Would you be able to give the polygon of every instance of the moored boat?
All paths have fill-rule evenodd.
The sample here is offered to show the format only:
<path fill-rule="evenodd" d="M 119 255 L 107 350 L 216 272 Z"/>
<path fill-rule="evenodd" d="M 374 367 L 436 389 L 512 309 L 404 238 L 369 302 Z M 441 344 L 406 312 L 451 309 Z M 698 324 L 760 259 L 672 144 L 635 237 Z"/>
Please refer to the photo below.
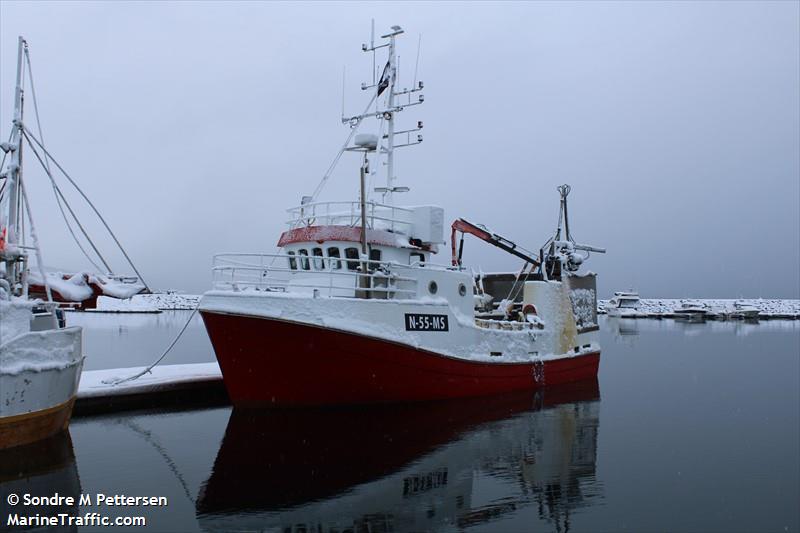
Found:
<path fill-rule="evenodd" d="M 732 310 L 728 310 L 727 315 L 728 318 L 753 321 L 754 320 L 758 320 L 760 313 L 760 309 L 741 301 L 734 302 Z"/>
<path fill-rule="evenodd" d="M 393 200 L 409 188 L 396 186 L 394 159 L 396 149 L 420 144 L 422 123 L 404 130 L 395 124 L 400 111 L 425 101 L 421 93 L 413 103 L 410 96 L 423 90 L 422 81 L 407 89 L 397 90 L 396 39 L 404 31 L 395 25 L 380 44 L 363 45 L 367 53 L 385 49 L 389 55 L 379 80 L 365 87 L 373 95 L 363 114 L 342 118 L 352 129 L 336 160 L 346 151 L 359 155 L 360 195 L 356 202 L 317 202 L 317 192 L 289 211 L 293 219 L 278 241 L 278 254 L 218 254 L 214 260 L 214 289 L 203 295 L 199 308 L 215 351 L 230 398 L 236 406 L 327 405 L 417 401 L 483 395 L 578 381 L 597 376 L 600 352 L 597 333 L 595 274 L 578 272 L 589 253 L 603 250 L 574 242 L 567 219 L 568 185 L 560 186 L 560 212 L 557 230 L 536 255 L 480 225 L 459 218 L 452 224 L 450 265 L 436 264 L 433 258 L 444 241 L 444 210 L 436 205 L 401 206 Z M 508 295 L 487 295 L 476 278 L 463 264 L 463 239 L 467 232 L 525 261 Z M 386 185 L 367 192 L 365 181 L 385 165 Z M 363 123 L 375 119 L 377 134 L 356 133 Z"/>
<path fill-rule="evenodd" d="M 77 391 L 83 364 L 82 331 L 80 327 L 67 327 L 58 302 L 96 300 L 98 293 L 125 299 L 147 288 L 137 277 L 115 275 L 108 269 L 105 274 L 90 275 L 86 273 L 68 277 L 46 273 L 27 193 L 28 169 L 23 180 L 23 148 L 27 159 L 32 155 L 39 161 L 53 188 L 67 228 L 72 232 L 67 212 L 77 219 L 51 173 L 51 164 L 59 169 L 86 200 L 107 228 L 105 222 L 83 193 L 44 147 L 38 113 L 36 117 L 39 139 L 23 123 L 24 80 L 28 78 L 35 109 L 37 108 L 27 41 L 19 37 L 12 132 L 8 142 L 1 143 L 0 182 L 0 449 L 15 447 L 47 438 L 67 427 Z M 106 262 L 84 231 L 84 235 L 106 267 Z"/>
<path fill-rule="evenodd" d="M 609 300 L 605 306 L 606 313 L 611 317 L 634 318 L 647 315 L 639 311 L 640 303 L 639 293 L 632 290 L 627 291 L 621 291 L 615 292 L 613 297 Z"/>
<path fill-rule="evenodd" d="M 682 302 L 681 307 L 673 311 L 674 317 L 677 319 L 693 322 L 703 322 L 710 314 L 710 308 L 701 302 L 687 301 L 686 302 Z"/>
<path fill-rule="evenodd" d="M 0 450 L 34 442 L 52 436 L 67 427 L 76 395 L 83 363 L 81 327 L 60 327 L 55 321 L 55 310 L 53 306 L 21 298 L 1 296 L 0 301 Z"/>
<path fill-rule="evenodd" d="M 19 43 L 14 122 L 10 143 L 3 143 L 3 153 L 10 155 L 8 166 L 3 169 L 0 191 L 0 341 L 0 449 L 12 448 L 47 438 L 67 427 L 75 398 L 83 362 L 81 328 L 65 326 L 48 289 L 48 302 L 29 298 L 29 254 L 33 254 L 40 270 L 43 266 L 21 172 L 23 131 L 22 120 L 22 61 L 25 42 L 21 37 Z M 24 243 L 24 221 L 28 221 L 32 242 L 29 246 Z"/>

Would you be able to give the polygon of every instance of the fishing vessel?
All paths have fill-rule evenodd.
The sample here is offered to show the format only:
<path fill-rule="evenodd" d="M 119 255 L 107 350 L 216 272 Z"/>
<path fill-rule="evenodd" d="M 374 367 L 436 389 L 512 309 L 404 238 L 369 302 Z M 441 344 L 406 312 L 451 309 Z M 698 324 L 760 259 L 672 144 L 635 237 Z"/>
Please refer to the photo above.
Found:
<path fill-rule="evenodd" d="M 50 171 L 51 162 L 67 175 L 45 148 L 37 110 L 36 116 L 37 132 L 30 131 L 23 120 L 25 94 L 24 83 L 28 80 L 35 110 L 37 109 L 27 41 L 20 37 L 18 43 L 18 58 L 12 131 L 8 142 L 1 143 L 0 180 L 0 449 L 12 448 L 47 438 L 67 427 L 77 391 L 84 359 L 81 327 L 67 327 L 59 301 L 74 300 L 75 293 L 84 294 L 80 301 L 91 298 L 92 290 L 87 288 L 88 281 L 104 286 L 99 291 L 108 295 L 126 297 L 143 289 L 144 285 L 133 281 L 132 277 L 116 276 L 109 271 L 102 275 L 81 274 L 66 280 L 45 270 L 26 186 L 28 174 L 23 175 L 23 148 L 28 158 L 32 155 L 39 160 L 62 206 L 75 216 Z"/>
<path fill-rule="evenodd" d="M 395 151 L 421 144 L 421 120 L 405 127 L 398 123 L 402 111 L 424 103 L 423 82 L 415 80 L 408 89 L 398 86 L 396 43 L 403 30 L 394 25 L 389 32 L 361 47 L 368 54 L 387 53 L 386 63 L 362 89 L 372 96 L 362 113 L 341 118 L 351 131 L 316 191 L 290 210 L 289 228 L 280 235 L 277 253 L 225 253 L 214 256 L 214 288 L 202 296 L 199 307 L 232 401 L 236 406 L 308 406 L 416 401 L 484 395 L 576 381 L 596 376 L 601 351 L 596 336 L 596 275 L 579 270 L 590 253 L 604 250 L 574 242 L 569 227 L 567 208 L 568 185 L 560 186 L 560 212 L 556 231 L 535 254 L 481 225 L 459 218 L 451 226 L 451 258 L 445 265 L 434 261 L 444 240 L 444 209 L 435 205 L 403 205 L 395 200 L 409 188 L 397 185 Z M 509 294 L 487 294 L 483 280 L 463 264 L 464 234 L 470 234 L 505 251 L 523 262 Z M 358 200 L 320 202 L 318 196 L 338 160 L 345 154 L 357 157 L 360 192 Z M 366 185 L 384 168 L 386 185 L 369 190 Z M 374 133 L 363 132 L 370 123 Z"/>

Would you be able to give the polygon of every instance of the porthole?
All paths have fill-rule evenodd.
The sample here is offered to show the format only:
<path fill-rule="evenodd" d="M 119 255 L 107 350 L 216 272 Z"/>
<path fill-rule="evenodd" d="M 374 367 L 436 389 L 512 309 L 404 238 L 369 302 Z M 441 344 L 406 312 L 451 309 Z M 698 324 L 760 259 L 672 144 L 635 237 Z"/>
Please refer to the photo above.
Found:
<path fill-rule="evenodd" d="M 466 286 L 462 283 L 460 283 L 458 288 L 458 292 L 461 297 L 465 296 L 467 292 Z"/>
<path fill-rule="evenodd" d="M 428 287 L 429 292 L 432 294 L 436 294 L 438 290 L 438 286 L 436 282 L 434 281 L 430 281 Z"/>

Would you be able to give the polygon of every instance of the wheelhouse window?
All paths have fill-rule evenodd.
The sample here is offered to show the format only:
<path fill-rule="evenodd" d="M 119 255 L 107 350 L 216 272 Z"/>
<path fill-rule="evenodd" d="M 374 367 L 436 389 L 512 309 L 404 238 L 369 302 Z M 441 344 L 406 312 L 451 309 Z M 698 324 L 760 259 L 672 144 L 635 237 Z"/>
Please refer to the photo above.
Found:
<path fill-rule="evenodd" d="M 329 258 L 329 265 L 331 270 L 337 270 L 341 269 L 341 261 L 339 260 L 341 256 L 340 251 L 338 247 L 330 247 L 326 250 Z"/>
<path fill-rule="evenodd" d="M 298 250 L 298 254 L 300 257 L 300 265 L 303 270 L 310 270 L 310 265 L 308 257 L 308 251 L 305 249 Z"/>
<path fill-rule="evenodd" d="M 354 247 L 350 247 L 345 249 L 345 256 L 348 260 L 347 265 L 348 270 L 358 270 L 358 264 L 359 254 L 358 249 Z"/>
<path fill-rule="evenodd" d="M 370 249 L 369 257 L 370 261 L 374 261 L 378 262 L 382 260 L 381 259 L 382 254 L 380 249 L 372 248 L 374 249 Z M 371 270 L 377 269 L 379 265 L 375 263 L 370 263 L 369 268 Z"/>
<path fill-rule="evenodd" d="M 297 261 L 295 257 L 295 252 L 293 251 L 288 251 L 287 254 L 289 256 L 288 259 L 289 268 L 292 270 L 297 270 Z"/>
<path fill-rule="evenodd" d="M 323 252 L 322 248 L 313 248 L 312 253 L 314 257 L 313 262 L 313 266 L 315 270 L 324 270 L 324 265 Z"/>

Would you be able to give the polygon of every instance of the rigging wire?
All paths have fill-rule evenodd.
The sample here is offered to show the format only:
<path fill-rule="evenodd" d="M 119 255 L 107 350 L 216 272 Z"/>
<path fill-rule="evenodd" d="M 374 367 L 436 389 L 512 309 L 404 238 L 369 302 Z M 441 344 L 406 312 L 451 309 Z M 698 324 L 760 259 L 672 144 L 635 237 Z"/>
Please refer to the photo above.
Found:
<path fill-rule="evenodd" d="M 98 210 L 82 190 L 69 175 L 58 162 L 46 149 L 27 127 L 23 125 L 23 133 L 28 140 L 33 139 L 42 150 L 46 156 L 50 159 L 86 201 L 95 213 L 119 248 L 123 255 L 142 283 L 149 292 L 150 288 L 137 269 L 122 245 Z"/>
<path fill-rule="evenodd" d="M 51 181 L 55 192 L 57 193 L 56 198 L 60 195 L 70 213 L 93 249 L 100 259 L 106 268 L 108 273 L 112 273 L 112 270 L 86 231 L 80 222 L 58 186 L 55 182 L 49 170 L 45 166 L 43 159 L 30 141 L 30 139 L 28 139 L 28 144 L 32 151 L 44 168 L 46 173 Z M 95 265 L 98 271 L 103 270 Z M 28 138 L 25 134 L 26 139 Z"/>
<path fill-rule="evenodd" d="M 417 78 L 420 54 L 421 42 L 421 34 L 420 32 L 418 39 L 418 48 L 416 58 L 414 76 L 414 80 L 412 86 L 412 88 L 417 86 Z M 410 99 L 410 94 L 409 97 Z"/>
<path fill-rule="evenodd" d="M 337 164 L 359 127 L 370 107 L 377 97 L 377 94 L 374 94 L 361 115 L 353 125 L 351 125 L 351 131 L 346 140 L 323 176 L 323 177 L 313 193 L 311 201 L 313 203 L 321 192 L 323 188 Z"/>
<path fill-rule="evenodd" d="M 89 255 L 75 233 L 64 210 L 61 199 L 58 195 L 64 196 L 57 188 L 50 169 L 49 160 L 45 159 L 43 164 L 50 180 L 59 210 L 67 228 L 73 239 L 80 250 L 89 262 L 98 272 L 102 270 Z M 39 137 L 44 141 L 43 131 L 41 125 L 36 94 L 34 81 L 28 47 L 26 43 L 24 51 L 26 62 L 28 78 L 29 78 L 32 98 Z M 107 272 L 111 272 L 107 262 L 100 254 L 97 248 L 92 244 L 93 248 L 107 269 Z M 87 233 L 78 221 L 71 209 L 69 210 L 78 224 L 85 238 L 89 241 L 91 241 Z"/>
<path fill-rule="evenodd" d="M 34 225 L 32 213 L 24 184 L 24 183 L 20 178 L 19 184 L 21 195 L 23 200 L 30 224 L 30 232 L 37 259 L 37 264 L 39 272 L 42 277 L 42 282 L 44 286 L 48 302 L 53 302 L 53 300 L 50 286 L 47 280 L 40 247 L 39 248 L 38 237 Z M 53 312 L 52 316 L 54 320 L 58 320 Z M 24 216 L 22 218 L 24 221 Z"/>

